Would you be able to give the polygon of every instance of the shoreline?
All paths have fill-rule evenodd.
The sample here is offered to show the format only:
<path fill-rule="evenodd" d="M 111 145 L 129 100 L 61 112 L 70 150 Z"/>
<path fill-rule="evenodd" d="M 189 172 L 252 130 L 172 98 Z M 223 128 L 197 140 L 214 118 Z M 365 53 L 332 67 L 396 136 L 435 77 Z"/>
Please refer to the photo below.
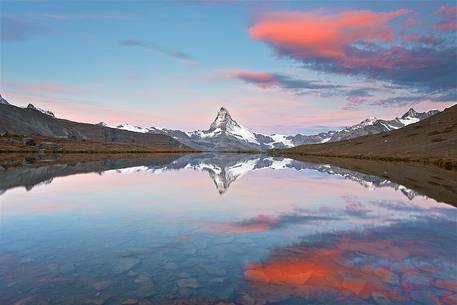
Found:
<path fill-rule="evenodd" d="M 334 158 L 343 159 L 364 160 L 386 162 L 402 162 L 406 163 L 427 164 L 433 165 L 442 168 L 450 170 L 457 169 L 457 160 L 452 159 L 448 159 L 444 157 L 424 156 L 407 157 L 387 156 L 366 155 L 324 154 L 300 153 L 274 152 L 270 155 L 280 157 L 285 157 L 293 159 L 300 160 L 300 158 L 312 157 L 321 158 Z"/>
<path fill-rule="evenodd" d="M 438 166 L 433 163 L 415 162 L 406 162 L 402 160 L 389 160 L 385 161 L 381 160 L 366 159 L 345 157 L 330 157 L 303 155 L 299 155 L 295 154 L 294 160 L 324 164 L 328 164 L 366 174 L 384 178 L 390 181 L 404 186 L 428 197 L 451 205 L 457 208 L 457 167 L 449 168 Z M 289 156 L 281 156 L 291 158 L 290 154 Z"/>

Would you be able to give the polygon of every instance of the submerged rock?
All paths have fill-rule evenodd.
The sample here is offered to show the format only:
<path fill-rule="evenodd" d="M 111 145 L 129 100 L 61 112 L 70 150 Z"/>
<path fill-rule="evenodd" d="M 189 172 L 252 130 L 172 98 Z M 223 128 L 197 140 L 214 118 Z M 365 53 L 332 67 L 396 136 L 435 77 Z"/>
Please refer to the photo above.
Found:
<path fill-rule="evenodd" d="M 137 265 L 138 265 L 140 261 L 138 259 L 128 258 L 124 258 L 119 260 L 117 265 L 114 268 L 114 272 L 120 274 L 125 273 L 129 271 Z"/>
<path fill-rule="evenodd" d="M 97 291 L 101 291 L 111 286 L 111 283 L 107 281 L 102 281 L 95 283 L 93 286 Z"/>
<path fill-rule="evenodd" d="M 226 271 L 223 269 L 218 267 L 212 266 L 202 266 L 202 267 L 209 275 L 218 276 L 222 276 L 226 275 Z"/>

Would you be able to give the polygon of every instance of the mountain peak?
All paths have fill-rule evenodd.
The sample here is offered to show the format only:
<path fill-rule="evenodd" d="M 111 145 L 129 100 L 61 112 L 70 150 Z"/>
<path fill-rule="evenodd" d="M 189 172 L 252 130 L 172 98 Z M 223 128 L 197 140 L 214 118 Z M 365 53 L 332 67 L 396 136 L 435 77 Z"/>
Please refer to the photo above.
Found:
<path fill-rule="evenodd" d="M 55 118 L 55 115 L 50 111 L 39 108 L 34 106 L 33 104 L 29 103 L 27 107 L 25 108 L 30 109 L 37 111 L 38 111 L 53 118 Z"/>
<path fill-rule="evenodd" d="M 230 128 L 227 127 L 234 125 L 235 126 L 239 126 L 237 122 L 233 120 L 230 114 L 226 108 L 222 107 L 221 107 L 215 119 L 211 125 L 210 126 L 210 130 L 220 129 L 225 131 Z"/>
<path fill-rule="evenodd" d="M 9 104 L 6 99 L 4 99 L 0 94 L 0 104 L 2 104 L 9 105 Z"/>
<path fill-rule="evenodd" d="M 415 109 L 411 108 L 400 118 L 412 117 L 416 117 L 418 113 Z"/>

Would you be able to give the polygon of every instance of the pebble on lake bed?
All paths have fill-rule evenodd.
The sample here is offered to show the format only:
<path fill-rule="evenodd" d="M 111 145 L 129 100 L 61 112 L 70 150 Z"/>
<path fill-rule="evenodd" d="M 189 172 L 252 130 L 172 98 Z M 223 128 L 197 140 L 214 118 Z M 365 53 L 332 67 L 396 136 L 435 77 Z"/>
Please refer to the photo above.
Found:
<path fill-rule="evenodd" d="M 200 286 L 199 282 L 195 279 L 191 278 L 187 278 L 185 279 L 181 279 L 177 281 L 179 288 L 190 288 L 194 289 L 200 287 Z"/>
<path fill-rule="evenodd" d="M 125 305 L 134 305 L 138 304 L 139 301 L 136 299 L 127 299 L 125 300 L 120 304 Z"/>

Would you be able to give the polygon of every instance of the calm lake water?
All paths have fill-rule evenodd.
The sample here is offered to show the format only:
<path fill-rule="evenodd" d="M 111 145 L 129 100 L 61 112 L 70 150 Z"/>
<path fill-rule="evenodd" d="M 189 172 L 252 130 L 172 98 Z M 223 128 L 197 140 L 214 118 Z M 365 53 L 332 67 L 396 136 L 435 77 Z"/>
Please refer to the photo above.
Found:
<path fill-rule="evenodd" d="M 51 165 L 37 168 L 28 166 L 0 172 L 0 305 L 87 304 L 235 304 L 252 305 L 275 304 L 457 304 L 457 208 L 423 196 L 414 191 L 381 178 L 323 164 L 308 163 L 264 156 L 225 154 L 200 154 L 159 160 L 108 161 Z"/>

